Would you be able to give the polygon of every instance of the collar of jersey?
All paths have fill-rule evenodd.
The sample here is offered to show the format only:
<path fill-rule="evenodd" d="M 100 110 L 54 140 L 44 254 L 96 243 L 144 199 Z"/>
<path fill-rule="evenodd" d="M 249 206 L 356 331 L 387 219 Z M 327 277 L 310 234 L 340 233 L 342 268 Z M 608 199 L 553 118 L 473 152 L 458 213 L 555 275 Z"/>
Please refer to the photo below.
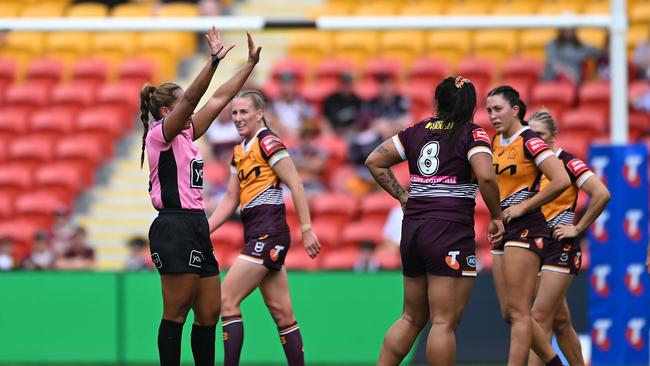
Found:
<path fill-rule="evenodd" d="M 244 152 L 248 152 L 252 146 L 254 141 L 255 141 L 260 132 L 261 132 L 264 130 L 266 130 L 266 127 L 262 127 L 256 132 L 255 136 L 252 137 L 248 143 L 245 143 L 245 138 L 241 143 L 241 145 Z"/>
<path fill-rule="evenodd" d="M 500 136 L 499 142 L 500 146 L 507 146 L 518 137 L 521 133 L 529 128 L 528 126 L 524 126 L 510 137 L 506 139 L 507 138 L 504 138 L 502 133 Z"/>

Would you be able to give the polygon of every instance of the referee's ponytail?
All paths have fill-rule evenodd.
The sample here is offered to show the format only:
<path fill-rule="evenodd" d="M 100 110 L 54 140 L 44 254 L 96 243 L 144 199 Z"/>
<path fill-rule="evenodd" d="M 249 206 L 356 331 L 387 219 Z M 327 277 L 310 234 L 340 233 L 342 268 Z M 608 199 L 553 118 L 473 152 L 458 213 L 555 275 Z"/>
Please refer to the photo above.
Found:
<path fill-rule="evenodd" d="M 160 107 L 170 107 L 176 100 L 174 93 L 176 90 L 181 88 L 176 84 L 172 83 L 166 83 L 162 84 L 157 88 L 145 82 L 140 94 L 140 118 L 144 128 L 142 140 L 141 163 L 141 168 L 143 167 L 145 147 L 146 138 L 149 128 L 149 112 L 153 116 L 155 120 L 159 120 L 163 117 L 160 112 Z"/>

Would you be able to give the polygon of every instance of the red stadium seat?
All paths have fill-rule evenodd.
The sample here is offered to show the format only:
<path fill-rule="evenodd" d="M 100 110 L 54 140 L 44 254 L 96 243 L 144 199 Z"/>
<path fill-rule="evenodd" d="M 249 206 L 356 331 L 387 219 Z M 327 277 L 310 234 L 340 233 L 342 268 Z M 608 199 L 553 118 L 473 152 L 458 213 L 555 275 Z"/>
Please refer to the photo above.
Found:
<path fill-rule="evenodd" d="M 555 139 L 555 145 L 565 149 L 577 157 L 583 160 L 587 159 L 588 152 L 591 138 L 592 138 L 590 133 L 583 134 L 583 133 L 570 132 L 566 131 L 559 134 Z"/>
<path fill-rule="evenodd" d="M 27 132 L 29 128 L 29 124 L 28 119 L 29 113 L 27 109 L 21 108 L 10 107 L 6 108 L 2 108 L 2 112 L 0 114 L 0 135 L 5 139 L 13 139 Z"/>
<path fill-rule="evenodd" d="M 291 195 L 284 195 L 284 201 L 286 213 L 286 219 L 291 231 L 292 241 L 295 239 L 294 232 L 297 234 L 300 234 L 300 222 L 299 217 L 295 208 L 293 200 Z"/>
<path fill-rule="evenodd" d="M 62 77 L 64 65 L 62 61 L 51 58 L 40 58 L 32 61 L 29 65 L 27 71 L 27 82 L 34 83 L 39 83 L 45 85 L 50 88 L 60 81 Z"/>
<path fill-rule="evenodd" d="M 271 73 L 271 77 L 276 81 L 278 81 L 281 74 L 287 73 L 292 74 L 297 78 L 298 84 L 301 84 L 307 79 L 309 67 L 308 63 L 306 61 L 299 59 L 286 58 L 278 61 L 273 65 Z"/>
<path fill-rule="evenodd" d="M 61 198 L 51 194 L 48 192 L 29 192 L 21 194 L 16 197 L 14 205 L 15 209 L 15 213 L 17 217 L 27 219 L 35 223 L 41 227 L 50 227 L 53 220 L 54 213 L 64 207 L 68 208 L 67 206 L 67 202 Z"/>
<path fill-rule="evenodd" d="M 628 90 L 628 94 L 630 99 L 634 99 L 639 97 L 648 92 L 650 92 L 650 81 L 646 80 L 635 80 L 637 81 L 632 81 L 629 85 Z"/>
<path fill-rule="evenodd" d="M 570 84 L 564 81 L 551 81 L 538 84 L 533 88 L 532 98 L 533 104 L 545 107 L 551 111 L 556 120 L 562 120 L 562 114 L 569 108 L 574 105 L 576 93 L 574 87 Z M 531 108 L 531 111 L 536 110 Z"/>
<path fill-rule="evenodd" d="M 427 85 L 420 83 L 412 84 L 410 83 L 403 86 L 401 89 L 402 94 L 408 98 L 410 102 L 410 112 L 414 119 L 415 120 L 421 120 L 433 115 L 434 113 L 434 95 L 435 85 Z"/>
<path fill-rule="evenodd" d="M 348 60 L 342 59 L 332 58 L 321 61 L 316 71 L 316 79 L 318 83 L 331 83 L 334 85 L 338 85 L 340 75 L 345 73 L 348 74 L 353 75 L 356 68 L 354 64 Z"/>
<path fill-rule="evenodd" d="M 15 85 L 11 85 L 7 90 L 5 96 L 5 100 L 8 106 L 23 108 L 33 109 L 45 106 L 49 101 L 50 93 L 49 89 L 42 84 L 38 83 L 29 83 Z"/>
<path fill-rule="evenodd" d="M 398 181 L 403 187 L 408 188 L 410 185 L 410 173 L 408 163 L 406 161 L 393 166 L 392 169 L 395 176 Z"/>
<path fill-rule="evenodd" d="M 388 270 L 395 270 L 401 268 L 401 262 L 400 253 L 398 248 L 377 248 L 371 257 L 379 264 L 380 268 Z"/>
<path fill-rule="evenodd" d="M 340 193 L 333 193 L 327 192 L 313 198 L 311 202 L 311 212 L 315 218 L 328 218 L 333 222 L 337 222 L 339 226 L 352 220 L 356 216 L 358 209 L 358 202 L 356 198 Z"/>
<path fill-rule="evenodd" d="M 323 247 L 328 247 L 333 248 L 341 245 L 341 230 L 342 224 L 337 220 L 329 218 L 317 218 L 312 221 L 312 226 L 313 230 L 318 237 L 320 242 Z M 292 243 L 301 243 L 301 234 L 299 230 L 296 234 L 292 233 Z"/>
<path fill-rule="evenodd" d="M 487 239 L 487 232 L 489 221 L 489 216 L 480 215 L 476 215 L 474 224 L 475 236 L 475 241 L 477 246 L 482 247 L 489 246 L 489 243 Z"/>
<path fill-rule="evenodd" d="M 308 102 L 316 106 L 318 113 L 322 113 L 322 105 L 325 99 L 331 94 L 336 91 L 336 84 L 326 83 L 320 83 L 317 82 L 305 85 L 301 88 L 301 94 L 304 99 Z"/>
<path fill-rule="evenodd" d="M 110 107 L 99 107 L 97 108 L 90 108 L 82 110 L 76 118 L 76 128 L 81 132 L 95 133 L 110 137 L 111 143 L 113 142 L 115 138 L 126 132 L 125 124 L 123 121 L 123 116 L 118 109 Z"/>
<path fill-rule="evenodd" d="M 230 175 L 230 165 L 225 163 L 217 162 L 212 162 L 212 163 L 204 165 L 204 170 L 203 175 L 204 179 L 212 184 L 225 186 L 228 182 Z"/>
<path fill-rule="evenodd" d="M 323 255 L 323 251 L 317 258 L 312 259 L 308 256 L 302 245 L 296 245 L 294 248 L 293 245 L 287 254 L 285 261 L 285 265 L 287 269 L 307 271 L 312 271 L 318 269 L 321 256 Z"/>
<path fill-rule="evenodd" d="M 602 109 L 581 106 L 577 109 L 567 111 L 563 116 L 560 126 L 562 133 L 571 132 L 587 134 L 594 138 L 606 132 L 608 119 L 605 113 Z"/>
<path fill-rule="evenodd" d="M 338 250 L 325 253 L 321 261 L 321 268 L 325 269 L 334 270 L 348 270 L 353 268 L 355 264 L 360 258 L 360 249 L 352 247 L 347 248 L 343 248 Z"/>
<path fill-rule="evenodd" d="M 525 103 L 531 100 L 532 89 L 536 82 L 532 82 L 525 78 L 522 78 L 510 76 L 511 77 L 504 77 L 500 82 L 493 86 L 493 88 L 503 85 L 508 85 L 515 89 L 519 94 L 520 99 L 524 101 Z"/>
<path fill-rule="evenodd" d="M 119 69 L 118 74 L 119 80 L 123 82 L 133 82 L 141 85 L 145 82 L 153 83 L 156 66 L 152 59 L 146 59 L 134 58 L 130 59 L 124 60 Z"/>
<path fill-rule="evenodd" d="M 72 107 L 78 110 L 85 107 L 91 106 L 95 100 L 96 89 L 91 83 L 80 81 L 73 81 L 70 83 L 56 85 L 52 92 L 51 101 L 53 105 L 59 106 Z"/>
<path fill-rule="evenodd" d="M 470 80 L 474 84 L 477 94 L 477 105 L 484 105 L 488 90 L 486 89 L 491 85 L 495 75 L 496 67 L 493 61 L 488 59 L 476 58 L 466 58 L 460 61 L 458 69 L 458 75 L 462 76 Z"/>
<path fill-rule="evenodd" d="M 378 95 L 379 90 L 377 82 L 372 80 L 363 80 L 354 85 L 354 90 L 360 99 L 368 101 Z"/>
<path fill-rule="evenodd" d="M 610 84 L 609 80 L 598 80 L 584 83 L 579 90 L 579 106 L 587 109 L 598 110 L 605 113 L 609 113 L 610 97 Z"/>
<path fill-rule="evenodd" d="M 244 244 L 244 231 L 243 226 L 240 222 L 236 221 L 227 221 L 220 227 L 210 235 L 210 237 L 214 247 L 229 247 L 235 249 L 239 249 L 243 248 Z"/>
<path fill-rule="evenodd" d="M 438 84 L 449 75 L 450 69 L 449 65 L 445 60 L 432 58 L 421 58 L 414 62 L 408 74 L 408 83 L 411 85 L 422 85 L 425 87 L 430 89 L 432 94 Z"/>
<path fill-rule="evenodd" d="M 80 59 L 75 65 L 73 72 L 73 80 L 77 82 L 84 82 L 95 87 L 98 87 L 106 81 L 109 73 L 109 63 L 104 60 L 96 59 Z"/>
<path fill-rule="evenodd" d="M 55 144 L 54 152 L 57 160 L 69 162 L 77 164 L 82 164 L 87 171 L 94 171 L 98 165 L 106 156 L 104 147 L 95 140 L 82 135 L 73 135 L 71 136 L 62 138 Z"/>
<path fill-rule="evenodd" d="M 34 166 L 36 164 L 43 163 L 52 160 L 53 156 L 53 140 L 50 136 L 32 135 L 27 135 L 16 138 L 9 144 L 8 154 L 9 158 L 27 164 Z"/>
<path fill-rule="evenodd" d="M 12 216 L 13 212 L 13 195 L 5 191 L 0 190 L 0 222 L 7 220 Z"/>
<path fill-rule="evenodd" d="M 650 133 L 650 114 L 641 112 L 631 111 L 628 117 L 629 126 L 629 130 L 630 136 L 632 140 L 637 140 L 643 135 Z"/>
<path fill-rule="evenodd" d="M 362 221 L 353 222 L 346 225 L 343 231 L 341 240 L 345 246 L 362 244 L 366 243 L 370 243 L 374 245 L 380 245 L 383 241 L 383 229 L 385 220 L 367 219 L 364 218 Z"/>
<path fill-rule="evenodd" d="M 46 107 L 35 112 L 30 119 L 30 123 L 31 131 L 42 136 L 46 135 L 55 138 L 73 132 L 74 128 L 74 114 L 72 109 L 67 107 Z"/>
<path fill-rule="evenodd" d="M 505 79 L 514 80 L 516 79 L 525 81 L 532 84 L 538 82 L 543 70 L 543 65 L 539 60 L 531 58 L 519 57 L 513 58 L 507 60 L 504 68 L 502 77 Z"/>
<path fill-rule="evenodd" d="M 0 237 L 9 237 L 21 244 L 31 244 L 35 235 L 38 230 L 47 227 L 39 227 L 37 223 L 22 219 L 14 219 L 0 222 Z"/>
<path fill-rule="evenodd" d="M 18 68 L 16 62 L 10 59 L 6 59 L 2 58 L 4 59 L 0 59 L 0 84 L 9 84 L 14 82 L 16 78 Z"/>
<path fill-rule="evenodd" d="M 140 88 L 132 83 L 119 83 L 101 86 L 97 95 L 97 101 L 98 105 L 103 107 L 106 106 L 115 108 L 121 110 L 123 114 L 124 127 L 129 128 L 131 127 L 131 117 L 138 109 L 140 99 L 139 96 Z"/>
<path fill-rule="evenodd" d="M 373 192 L 364 197 L 361 201 L 361 216 L 362 220 L 370 220 L 374 221 L 385 222 L 390 211 L 395 207 L 399 205 L 398 201 L 383 190 L 381 191 Z"/>
<path fill-rule="evenodd" d="M 328 182 L 338 168 L 344 165 L 348 155 L 348 146 L 347 142 L 343 137 L 333 134 L 326 135 L 322 134 L 314 140 L 314 144 L 327 151 L 328 155 L 323 174 L 323 179 Z"/>
<path fill-rule="evenodd" d="M 478 108 L 474 116 L 473 122 L 478 125 L 485 129 L 491 138 L 495 136 L 496 134 L 493 126 L 489 119 L 489 117 L 485 108 Z"/>
<path fill-rule="evenodd" d="M 56 162 L 36 169 L 34 176 L 34 182 L 37 187 L 42 188 L 48 188 L 59 191 L 58 195 L 64 198 L 71 199 L 85 188 L 88 183 L 84 174 L 78 166 L 65 163 L 56 163 Z"/>
<path fill-rule="evenodd" d="M 22 191 L 29 190 L 33 185 L 33 176 L 31 167 L 19 162 L 13 162 L 6 164 L 0 165 L 0 190 L 8 195 L 15 195 Z"/>
<path fill-rule="evenodd" d="M 395 81 L 399 81 L 401 70 L 405 68 L 400 62 L 392 59 L 384 58 L 373 58 L 368 61 L 365 66 L 363 73 L 363 79 L 366 80 L 375 81 L 378 76 L 382 75 L 386 75 Z"/>

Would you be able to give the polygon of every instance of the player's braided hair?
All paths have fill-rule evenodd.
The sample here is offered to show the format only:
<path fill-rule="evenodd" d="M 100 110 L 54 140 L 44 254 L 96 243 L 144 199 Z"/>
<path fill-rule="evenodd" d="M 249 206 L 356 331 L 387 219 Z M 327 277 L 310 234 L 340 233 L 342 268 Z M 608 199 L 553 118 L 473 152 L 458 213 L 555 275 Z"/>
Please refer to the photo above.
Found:
<path fill-rule="evenodd" d="M 517 115 L 522 125 L 527 126 L 528 122 L 525 120 L 526 110 L 526 105 L 520 98 L 518 91 L 510 86 L 504 85 L 496 88 L 492 90 L 488 93 L 488 97 L 493 96 L 500 95 L 508 102 L 511 107 L 518 106 L 519 110 Z"/>
<path fill-rule="evenodd" d="M 157 88 L 145 82 L 140 94 L 140 111 L 141 113 L 140 118 L 144 128 L 142 140 L 141 163 L 141 169 L 144 161 L 145 142 L 149 127 L 149 112 L 155 120 L 160 120 L 162 117 L 160 113 L 160 107 L 169 107 L 177 100 L 173 93 L 181 87 L 173 83 L 166 83 L 162 84 Z"/>

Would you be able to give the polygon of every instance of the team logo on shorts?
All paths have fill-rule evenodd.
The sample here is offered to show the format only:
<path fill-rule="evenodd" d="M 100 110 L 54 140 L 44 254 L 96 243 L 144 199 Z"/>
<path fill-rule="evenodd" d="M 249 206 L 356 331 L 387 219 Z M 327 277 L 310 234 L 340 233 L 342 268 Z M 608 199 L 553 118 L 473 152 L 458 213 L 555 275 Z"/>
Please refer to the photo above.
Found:
<path fill-rule="evenodd" d="M 192 250 L 190 254 L 189 262 L 189 266 L 200 268 L 202 268 L 203 259 L 203 255 L 202 252 L 196 250 Z"/>
<path fill-rule="evenodd" d="M 281 251 L 285 249 L 285 247 L 280 245 L 276 245 L 275 247 L 270 250 L 270 257 L 274 262 L 278 260 L 280 255 Z"/>
<path fill-rule="evenodd" d="M 534 241 L 539 250 L 544 248 L 544 245 L 543 238 L 535 238 Z"/>
<path fill-rule="evenodd" d="M 560 259 L 562 263 L 566 263 L 568 260 L 568 255 L 567 253 L 563 253 L 560 258 Z"/>
<path fill-rule="evenodd" d="M 469 267 L 476 268 L 476 264 L 477 262 L 475 254 L 470 256 L 469 255 L 466 259 L 467 264 Z"/>
<path fill-rule="evenodd" d="M 255 244 L 254 251 L 257 253 L 261 253 L 263 251 L 265 244 L 263 241 L 257 241 Z"/>
<path fill-rule="evenodd" d="M 460 253 L 460 251 L 449 251 L 447 256 L 445 257 L 445 261 L 448 266 L 453 269 L 456 270 L 460 269 L 460 264 L 457 260 L 457 257 Z"/>
<path fill-rule="evenodd" d="M 156 267 L 157 268 L 162 268 L 163 265 L 159 255 L 157 252 L 155 252 L 151 255 L 152 261 Z"/>
<path fill-rule="evenodd" d="M 529 231 L 527 230 L 523 230 L 521 234 L 520 235 L 521 238 L 526 238 L 528 235 Z"/>

